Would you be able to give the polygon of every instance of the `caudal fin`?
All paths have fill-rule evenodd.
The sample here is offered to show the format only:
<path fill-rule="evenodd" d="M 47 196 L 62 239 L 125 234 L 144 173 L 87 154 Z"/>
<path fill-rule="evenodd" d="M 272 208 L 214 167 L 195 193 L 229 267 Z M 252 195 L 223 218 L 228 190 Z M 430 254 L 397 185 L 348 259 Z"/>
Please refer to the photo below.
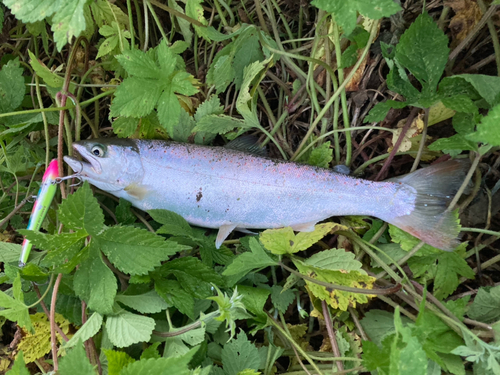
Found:
<path fill-rule="evenodd" d="M 448 205 L 463 182 L 470 164 L 469 160 L 450 160 L 414 172 L 404 176 L 392 179 L 389 181 L 404 183 L 416 189 L 417 193 L 415 208 L 411 214 L 397 217 L 389 222 L 431 245 L 442 250 L 451 251 L 459 244 L 457 237 L 460 231 L 460 226 L 453 213 L 446 211 Z"/>

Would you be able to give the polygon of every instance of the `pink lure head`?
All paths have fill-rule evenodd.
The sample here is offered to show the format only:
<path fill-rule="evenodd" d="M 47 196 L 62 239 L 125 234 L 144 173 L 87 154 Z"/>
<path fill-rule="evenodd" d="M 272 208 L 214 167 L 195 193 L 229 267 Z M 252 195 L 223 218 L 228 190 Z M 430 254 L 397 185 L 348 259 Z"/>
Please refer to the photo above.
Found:
<path fill-rule="evenodd" d="M 44 174 L 42 179 L 42 183 L 44 183 L 48 180 L 49 181 L 54 181 L 58 176 L 58 171 L 59 171 L 57 159 L 53 159 L 49 164 Z"/>

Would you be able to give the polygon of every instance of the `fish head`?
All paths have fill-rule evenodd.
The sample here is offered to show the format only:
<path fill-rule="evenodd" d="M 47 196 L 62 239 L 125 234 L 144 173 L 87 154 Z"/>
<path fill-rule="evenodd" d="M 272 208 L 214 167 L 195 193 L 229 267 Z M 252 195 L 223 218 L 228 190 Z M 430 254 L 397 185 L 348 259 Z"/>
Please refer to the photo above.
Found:
<path fill-rule="evenodd" d="M 73 150 L 82 157 L 82 161 L 70 156 L 65 156 L 64 161 L 84 180 L 89 182 L 103 191 L 114 192 L 125 189 L 128 186 L 140 183 L 144 173 L 139 150 L 134 140 L 128 139 L 93 139 L 73 143 Z"/>

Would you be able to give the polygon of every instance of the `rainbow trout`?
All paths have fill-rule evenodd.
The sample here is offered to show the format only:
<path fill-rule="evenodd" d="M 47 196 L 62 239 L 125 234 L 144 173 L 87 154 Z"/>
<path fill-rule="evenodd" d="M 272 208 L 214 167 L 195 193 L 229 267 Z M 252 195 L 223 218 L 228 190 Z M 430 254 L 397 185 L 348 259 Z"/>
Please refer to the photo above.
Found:
<path fill-rule="evenodd" d="M 213 147 L 154 140 L 98 139 L 74 143 L 74 148 L 81 156 L 83 161 L 67 156 L 63 159 L 80 176 L 98 188 L 128 201 L 141 210 L 164 209 L 178 213 L 192 225 L 218 229 L 216 244 L 217 249 L 233 230 L 265 229 L 290 226 L 297 231 L 312 231 L 316 223 L 332 216 L 347 215 L 367 215 L 377 217 L 402 229 L 433 246 L 445 250 L 453 250 L 456 246 L 459 227 L 452 213 L 446 211 L 446 205 L 463 180 L 468 162 L 453 160 L 422 169 L 408 175 L 381 182 L 375 182 L 352 177 L 326 169 L 284 161 L 275 160 L 225 147 Z"/>

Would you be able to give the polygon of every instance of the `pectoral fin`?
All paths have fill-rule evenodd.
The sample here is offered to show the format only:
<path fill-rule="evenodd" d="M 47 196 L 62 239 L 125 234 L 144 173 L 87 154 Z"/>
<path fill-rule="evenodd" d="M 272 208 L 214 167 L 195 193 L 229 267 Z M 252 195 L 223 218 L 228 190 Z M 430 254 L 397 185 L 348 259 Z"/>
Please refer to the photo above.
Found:
<path fill-rule="evenodd" d="M 227 225 L 222 225 L 219 229 L 216 240 L 216 248 L 219 249 L 222 244 L 232 231 L 236 228 L 237 224 L 225 224 Z"/>
<path fill-rule="evenodd" d="M 149 191 L 148 192 L 147 186 L 143 185 L 133 184 L 129 184 L 124 190 L 132 197 L 141 200 L 146 196 Z"/>
<path fill-rule="evenodd" d="M 307 222 L 309 223 L 305 223 L 293 225 L 291 227 L 294 231 L 305 232 L 312 232 L 315 230 L 315 226 L 317 222 Z"/>

